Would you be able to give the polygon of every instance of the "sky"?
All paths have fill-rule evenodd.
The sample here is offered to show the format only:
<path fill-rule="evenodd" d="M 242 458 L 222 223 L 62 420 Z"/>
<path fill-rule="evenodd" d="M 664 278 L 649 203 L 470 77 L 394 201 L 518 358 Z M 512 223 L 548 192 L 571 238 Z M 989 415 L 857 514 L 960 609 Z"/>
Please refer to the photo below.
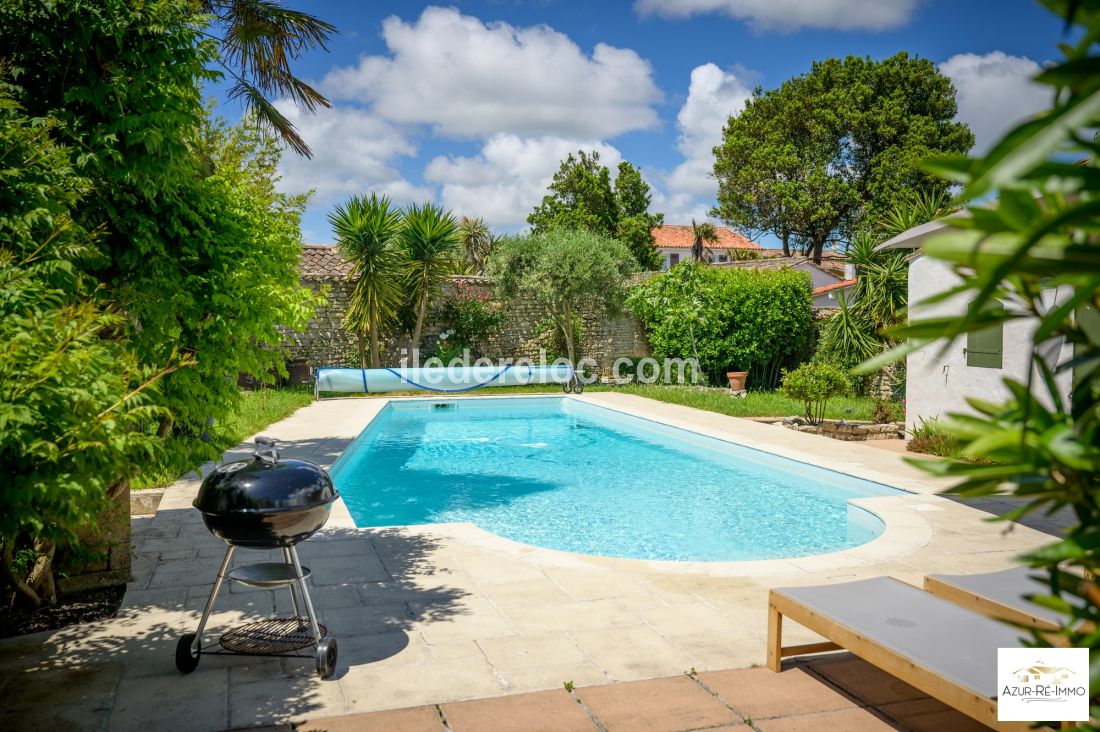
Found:
<path fill-rule="evenodd" d="M 768 89 L 809 70 L 814 60 L 855 54 L 882 59 L 901 51 L 932 60 L 958 89 L 959 119 L 972 126 L 980 153 L 1012 125 L 1049 105 L 1049 92 L 1028 80 L 1057 55 L 1063 24 L 1032 0 L 469 0 L 437 5 L 421 2 L 287 2 L 338 27 L 328 51 L 312 51 L 295 62 L 294 71 L 330 97 L 334 107 L 309 116 L 282 99 L 277 102 L 315 152 L 311 160 L 284 153 L 280 186 L 287 193 L 314 191 L 301 225 L 305 242 L 332 242 L 327 213 L 351 195 L 381 192 L 399 204 L 433 201 L 461 215 L 481 217 L 497 232 L 521 230 L 566 154 L 580 149 L 595 150 L 611 169 L 623 158 L 639 168 L 655 194 L 651 210 L 663 212 L 668 225 L 706 219 L 714 202 L 713 151 L 727 117 L 737 114 L 756 84 Z M 242 110 L 236 102 L 224 102 L 217 111 L 228 119 L 239 118 Z M 224 88 L 214 86 L 208 93 L 224 98 Z"/>

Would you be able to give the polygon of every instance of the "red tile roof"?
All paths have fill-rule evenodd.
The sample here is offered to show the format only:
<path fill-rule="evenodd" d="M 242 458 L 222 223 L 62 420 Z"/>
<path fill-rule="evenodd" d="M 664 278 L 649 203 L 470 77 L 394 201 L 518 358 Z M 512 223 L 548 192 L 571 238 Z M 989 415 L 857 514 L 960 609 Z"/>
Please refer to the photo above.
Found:
<path fill-rule="evenodd" d="M 652 233 L 655 239 L 655 246 L 659 248 L 675 248 L 690 249 L 694 241 L 694 234 L 691 226 L 679 225 L 665 225 L 653 229 Z M 739 234 L 725 227 L 716 226 L 715 230 L 720 240 L 716 243 L 707 243 L 707 248 L 713 250 L 736 249 L 748 249 L 759 250 L 763 248 Z"/>
<path fill-rule="evenodd" d="M 328 280 L 342 280 L 346 278 L 351 268 L 350 263 L 341 256 L 335 245 L 317 244 L 303 244 L 300 259 L 300 279 L 313 281 Z"/>
<path fill-rule="evenodd" d="M 847 287 L 857 284 L 857 279 L 850 279 L 817 288 L 812 291 L 814 296 L 826 293 L 830 291 Z"/>

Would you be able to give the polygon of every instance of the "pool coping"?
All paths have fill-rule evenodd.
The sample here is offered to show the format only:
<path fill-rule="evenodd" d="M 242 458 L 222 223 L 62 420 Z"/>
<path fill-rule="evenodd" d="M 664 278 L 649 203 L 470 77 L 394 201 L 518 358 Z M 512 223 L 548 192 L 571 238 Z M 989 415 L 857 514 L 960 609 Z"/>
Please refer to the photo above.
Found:
<path fill-rule="evenodd" d="M 601 567 L 630 571 L 725 577 L 789 575 L 862 566 L 891 560 L 911 553 L 931 543 L 935 530 L 923 513 L 940 509 L 934 504 L 945 499 L 935 496 L 947 483 L 916 472 L 898 474 L 899 457 L 885 452 L 886 459 L 860 454 L 858 463 L 843 459 L 843 446 L 852 444 L 735 417 L 613 392 L 599 392 L 591 394 L 536 394 L 476 396 L 469 395 L 378 397 L 369 400 L 347 397 L 371 406 L 355 439 L 362 434 L 391 402 L 432 401 L 459 399 L 569 399 L 789 459 L 880 484 L 906 492 L 902 495 L 850 499 L 850 503 L 875 515 L 885 525 L 882 533 L 871 541 L 858 546 L 834 552 L 790 558 L 728 561 L 650 560 L 582 554 L 537 546 L 509 539 L 467 522 L 401 525 L 402 529 L 447 535 L 488 551 L 550 567 Z M 335 504 L 328 525 L 334 528 L 366 531 L 392 527 L 357 527 L 342 497 Z M 791 441 L 804 445 L 822 441 L 820 454 L 788 446 L 780 453 L 766 439 L 797 434 Z M 889 459 L 895 463 L 893 471 L 884 471 L 880 466 L 864 464 L 869 457 L 886 464 Z M 330 468 L 343 455 L 343 451 L 325 468 Z M 739 430 L 751 430 L 757 435 L 746 435 Z"/>

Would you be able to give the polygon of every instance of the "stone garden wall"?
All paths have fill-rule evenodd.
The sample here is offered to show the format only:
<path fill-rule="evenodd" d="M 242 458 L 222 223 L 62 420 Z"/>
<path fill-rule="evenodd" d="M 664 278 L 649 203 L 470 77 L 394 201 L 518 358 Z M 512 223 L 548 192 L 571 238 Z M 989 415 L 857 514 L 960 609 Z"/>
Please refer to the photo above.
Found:
<path fill-rule="evenodd" d="M 328 289 L 328 304 L 318 311 L 303 333 L 287 333 L 288 361 L 303 360 L 313 369 L 319 366 L 359 367 L 355 337 L 343 330 L 342 321 L 347 309 L 351 286 L 347 282 L 328 280 L 323 283 Z M 647 356 L 651 353 L 642 323 L 630 313 L 611 314 L 590 312 L 582 312 L 583 332 L 580 355 L 596 359 L 598 374 L 609 377 L 615 358 Z M 552 346 L 552 336 L 539 330 L 539 324 L 545 320 L 545 313 L 534 303 L 525 299 L 506 303 L 504 324 L 486 337 L 481 345 L 482 354 L 492 360 L 529 358 L 537 361 L 541 348 Z M 434 311 L 428 315 L 420 346 L 423 360 L 432 350 L 445 326 Z M 394 339 L 383 340 L 383 362 L 387 365 L 397 365 L 403 344 Z M 461 277 L 471 286 L 490 292 L 491 284 L 487 279 L 478 277 Z M 302 285 L 316 291 L 322 287 L 322 282 L 303 279 Z M 444 297 L 454 288 L 453 280 L 445 289 Z"/>

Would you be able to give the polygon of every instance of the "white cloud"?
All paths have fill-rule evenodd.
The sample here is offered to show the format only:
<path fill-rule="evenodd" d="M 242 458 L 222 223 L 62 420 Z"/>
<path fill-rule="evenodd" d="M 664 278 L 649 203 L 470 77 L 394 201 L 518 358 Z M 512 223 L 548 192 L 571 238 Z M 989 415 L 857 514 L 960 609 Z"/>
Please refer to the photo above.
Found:
<path fill-rule="evenodd" d="M 664 213 L 664 223 L 672 225 L 687 225 L 693 220 L 699 222 L 712 220 L 709 213 L 714 201 L 708 199 L 704 199 L 689 193 L 675 192 L 668 192 L 656 187 L 653 192 L 653 200 L 651 211 Z"/>
<path fill-rule="evenodd" d="M 525 226 L 527 216 L 541 200 L 561 162 L 567 155 L 581 149 L 600 152 L 600 162 L 613 170 L 621 159 L 619 151 L 606 143 L 548 136 L 532 138 L 502 133 L 490 137 L 476 156 L 438 156 L 429 162 L 424 173 L 425 180 L 441 184 L 441 204 L 458 214 L 483 217 L 490 226 L 509 229 Z"/>
<path fill-rule="evenodd" d="M 983 55 L 969 53 L 953 56 L 939 66 L 940 71 L 951 79 L 957 89 L 958 119 L 969 124 L 976 137 L 975 153 L 982 153 L 1005 132 L 1015 125 L 1049 106 L 1052 100 L 1051 89 L 1030 81 L 1041 69 L 1040 65 L 1029 58 L 1009 55 L 999 50 Z"/>
<path fill-rule="evenodd" d="M 319 109 L 316 114 L 304 113 L 290 102 L 278 102 L 277 107 L 294 124 L 313 152 L 313 158 L 309 159 L 290 153 L 284 154 L 280 166 L 280 190 L 294 194 L 316 189 L 310 204 L 325 206 L 348 195 L 373 191 L 390 196 L 397 203 L 432 199 L 432 190 L 409 183 L 393 165 L 399 157 L 416 155 L 417 149 L 402 132 L 389 123 L 359 109 L 338 106 L 331 109 Z"/>
<path fill-rule="evenodd" d="M 632 130 L 654 128 L 659 120 L 652 104 L 661 98 L 649 63 L 633 51 L 599 43 L 589 56 L 565 35 L 545 25 L 522 28 L 500 22 L 488 24 L 450 8 L 427 7 L 418 20 L 409 24 L 394 15 L 383 22 L 383 35 L 390 55 L 362 57 L 357 66 L 334 69 L 322 80 L 322 87 L 332 98 L 351 99 L 371 104 L 378 115 L 395 122 L 431 124 L 438 134 L 456 137 L 476 137 L 502 133 L 602 139 Z"/>
<path fill-rule="evenodd" d="M 714 198 L 717 183 L 711 176 L 713 165 L 713 148 L 721 142 L 723 129 L 729 117 L 740 113 L 751 93 L 749 86 L 734 71 L 724 72 L 712 62 L 697 67 L 692 71 L 688 96 L 677 117 L 679 133 L 677 147 L 686 159 L 667 177 L 667 184 L 672 191 Z"/>
<path fill-rule="evenodd" d="M 701 14 L 720 13 L 735 19 L 747 21 L 755 30 L 774 30 L 789 32 L 804 28 L 816 28 L 842 30 L 887 30 L 902 27 L 910 20 L 919 0 L 775 0 L 635 0 L 634 9 L 643 16 L 653 14 L 669 18 L 686 18 Z"/>

